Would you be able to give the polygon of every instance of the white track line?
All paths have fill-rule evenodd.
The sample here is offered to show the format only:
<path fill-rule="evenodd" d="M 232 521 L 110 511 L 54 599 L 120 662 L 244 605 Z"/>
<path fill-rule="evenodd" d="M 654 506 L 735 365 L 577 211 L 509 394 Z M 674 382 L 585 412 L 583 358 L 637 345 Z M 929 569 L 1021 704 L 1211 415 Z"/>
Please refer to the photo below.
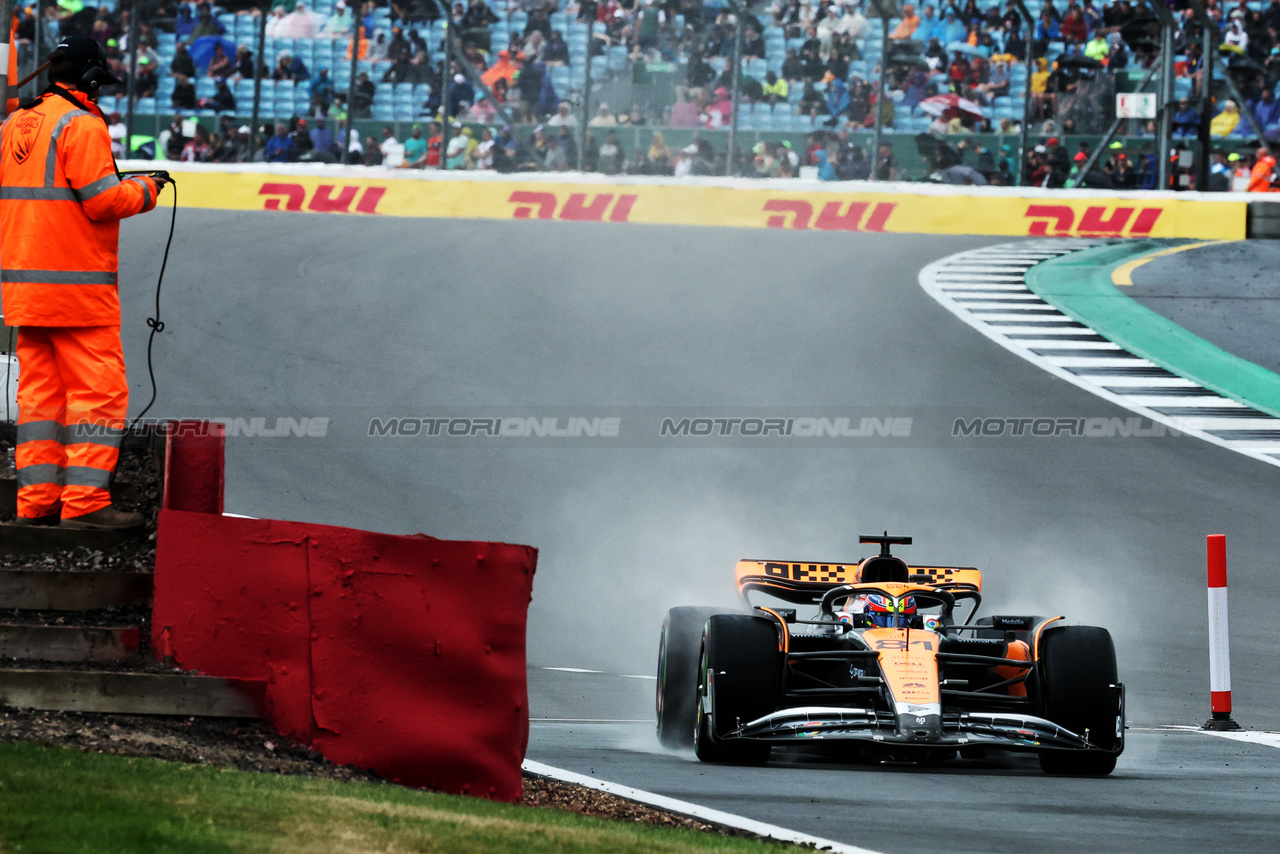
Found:
<path fill-rule="evenodd" d="M 600 674 L 604 671 L 570 667 L 542 667 L 543 670 L 563 672 L 585 674 Z"/>
<path fill-rule="evenodd" d="M 1223 738 L 1280 749 L 1280 732 L 1260 731 L 1228 731 L 1206 730 L 1200 727 L 1183 725 L 1162 725 L 1155 727 L 1143 728 L 1152 731 L 1171 731 L 1195 733 Z"/>
<path fill-rule="evenodd" d="M 1100 338 L 1092 343 L 1047 340 L 1056 335 L 1084 335 L 1097 334 L 1046 304 L 1031 304 L 1040 298 L 1022 283 L 1026 271 L 1039 262 L 1109 242 L 1089 239 L 1053 239 L 1000 245 L 954 255 L 926 266 L 919 275 L 920 286 L 937 302 L 992 341 L 1055 376 L 1138 415 L 1181 432 L 1272 465 L 1280 466 L 1280 419 L 1241 413 L 1241 417 L 1170 415 L 1158 410 L 1186 408 L 1244 408 L 1240 402 L 1213 393 L 1192 395 L 1191 390 L 1209 391 L 1193 381 L 1177 376 L 1131 376 L 1127 371 L 1160 368 L 1146 359 L 1108 357 L 1102 354 L 1042 355 L 1034 350 L 1106 351 L 1123 349 Z M 1157 389 L 1188 389 L 1186 396 L 1142 394 Z M 984 290 L 999 288 L 999 296 L 983 296 Z M 1025 293 L 1023 305 L 1010 298 Z M 1270 743 L 1251 735 L 1244 739 Z M 1255 431 L 1252 437 L 1234 431 Z M 1232 738 L 1239 734 L 1212 733 Z M 1255 435 L 1258 430 L 1272 435 Z"/>
<path fill-rule="evenodd" d="M 831 851 L 835 854 L 880 854 L 869 849 L 837 842 L 664 796 L 579 774 L 530 760 L 525 760 L 522 767 L 528 773 L 583 786 L 647 805 L 659 809 L 780 841 L 812 846 L 819 850 Z"/>

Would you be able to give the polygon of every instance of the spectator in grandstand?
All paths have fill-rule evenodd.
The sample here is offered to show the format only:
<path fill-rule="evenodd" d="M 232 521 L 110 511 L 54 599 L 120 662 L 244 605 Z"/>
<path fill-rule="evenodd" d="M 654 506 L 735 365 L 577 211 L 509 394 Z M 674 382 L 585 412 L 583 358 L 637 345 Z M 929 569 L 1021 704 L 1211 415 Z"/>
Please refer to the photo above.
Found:
<path fill-rule="evenodd" d="M 651 136 L 650 143 L 646 156 L 650 174 L 669 174 L 672 155 L 661 131 L 654 131 Z"/>
<path fill-rule="evenodd" d="M 577 116 L 571 113 L 568 101 L 563 101 L 558 105 L 556 114 L 548 120 L 547 125 L 553 127 L 567 126 L 568 127 L 577 127 L 579 123 Z"/>
<path fill-rule="evenodd" d="M 1058 20 L 1050 7 L 1045 9 L 1035 29 L 1035 51 L 1042 57 L 1047 51 L 1050 42 L 1061 40 L 1062 36 Z"/>
<path fill-rule="evenodd" d="M 614 175 L 623 172 L 624 153 L 616 131 L 611 130 L 607 132 L 604 142 L 599 147 L 597 158 L 597 170 L 604 174 Z"/>
<path fill-rule="evenodd" d="M 1111 51 L 1110 45 L 1106 37 L 1101 30 L 1095 32 L 1093 36 L 1087 43 L 1084 48 L 1084 55 L 1106 65 L 1109 59 Z"/>
<path fill-rule="evenodd" d="M 134 84 L 136 97 L 154 97 L 158 84 L 157 65 L 148 58 L 140 57 L 138 61 L 137 73 Z"/>
<path fill-rule="evenodd" d="M 315 77 L 310 80 L 309 91 L 311 109 L 318 115 L 326 115 L 334 95 L 334 87 L 327 68 L 320 68 Z"/>
<path fill-rule="evenodd" d="M 354 19 L 346 3 L 342 0 L 338 0 L 334 7 L 332 12 L 325 20 L 320 29 L 319 37 L 335 39 L 350 37 L 354 24 Z"/>
<path fill-rule="evenodd" d="M 483 0 L 471 0 L 470 4 L 459 24 L 459 37 L 464 44 L 474 46 L 485 51 L 489 50 L 490 35 L 489 27 L 500 20 Z"/>
<path fill-rule="evenodd" d="M 498 52 L 498 59 L 481 76 L 481 81 L 486 85 L 492 88 L 498 80 L 505 80 L 509 85 L 515 77 L 518 71 L 517 67 L 511 62 L 510 50 L 504 49 Z"/>
<path fill-rule="evenodd" d="M 818 45 L 807 45 L 801 48 L 801 60 L 802 66 L 801 79 L 809 83 L 820 81 L 825 76 L 826 70 L 825 64 L 821 59 Z M 726 67 L 726 73 L 731 73 L 731 69 Z"/>
<path fill-rule="evenodd" d="M 306 65 L 300 57 L 295 57 L 288 51 L 279 52 L 277 65 L 272 74 L 272 78 L 277 81 L 286 80 L 291 80 L 298 82 L 309 80 L 310 74 Z"/>
<path fill-rule="evenodd" d="M 290 134 L 290 138 L 293 144 L 295 160 L 302 159 L 311 159 L 307 156 L 313 149 L 308 122 L 304 119 L 298 119 Z"/>
<path fill-rule="evenodd" d="M 884 143 L 879 147 L 875 176 L 878 181 L 897 181 L 898 167 L 896 158 L 893 154 L 891 145 Z"/>
<path fill-rule="evenodd" d="M 576 168 L 577 162 L 577 144 L 575 138 L 575 133 L 567 126 L 562 125 L 557 130 L 556 136 L 554 138 L 558 144 L 559 149 L 563 152 L 570 165 L 570 168 Z M 589 140 L 591 135 L 587 134 Z"/>
<path fill-rule="evenodd" d="M 273 8 L 267 21 L 265 27 L 265 34 L 266 38 L 277 38 L 281 36 L 286 12 L 283 5 L 278 5 Z"/>
<path fill-rule="evenodd" d="M 1172 119 L 1173 133 L 1174 137 L 1193 137 L 1198 134 L 1201 121 L 1199 113 L 1191 107 L 1188 98 L 1183 98 L 1178 101 L 1176 110 Z"/>
<path fill-rule="evenodd" d="M 171 104 L 174 108 L 184 110 L 196 110 L 196 96 L 195 87 L 185 75 L 177 74 L 175 78 L 175 84 L 171 99 Z"/>
<path fill-rule="evenodd" d="M 1232 174 L 1224 153 L 1216 149 L 1212 152 L 1208 183 L 1205 189 L 1210 192 L 1230 192 Z"/>
<path fill-rule="evenodd" d="M 911 40 L 920 22 L 920 18 L 916 15 L 914 6 L 908 3 L 902 6 L 902 16 L 898 25 L 889 33 L 889 40 Z"/>
<path fill-rule="evenodd" d="M 967 35 L 967 28 L 958 18 L 954 7 L 949 7 L 939 28 L 940 32 L 939 42 L 948 49 L 953 42 L 963 42 Z"/>
<path fill-rule="evenodd" d="M 193 60 L 189 54 L 185 44 L 179 43 L 175 46 L 174 56 L 170 64 L 170 73 L 174 75 L 181 75 L 190 78 L 196 76 L 196 68 Z"/>
<path fill-rule="evenodd" d="M 1063 40 L 1068 44 L 1082 44 L 1088 39 L 1088 28 L 1082 10 L 1073 3 L 1068 9 L 1059 26 L 1059 31 Z"/>
<path fill-rule="evenodd" d="M 570 62 L 568 46 L 559 30 L 552 30 L 551 34 L 547 40 L 541 59 L 549 66 L 553 67 L 566 65 Z"/>
<path fill-rule="evenodd" d="M 207 36 L 216 36 L 225 34 L 225 27 L 219 22 L 214 19 L 210 11 L 207 7 L 202 7 L 198 14 L 196 26 L 192 31 L 190 37 L 192 40 Z"/>
<path fill-rule="evenodd" d="M 314 39 L 318 34 L 320 23 L 304 2 L 298 2 L 291 13 L 286 15 L 280 26 L 280 36 L 285 38 L 304 39 Z"/>
<path fill-rule="evenodd" d="M 414 124 L 411 129 L 410 137 L 403 142 L 403 161 L 398 168 L 425 168 L 428 150 L 427 142 L 423 137 L 423 131 L 420 124 Z"/>
<path fill-rule="evenodd" d="M 771 105 L 787 101 L 789 90 L 788 82 L 784 79 L 779 79 L 776 73 L 768 70 L 762 90 L 762 99 Z"/>
<path fill-rule="evenodd" d="M 267 142 L 264 148 L 264 155 L 266 162 L 287 163 L 294 159 L 295 150 L 294 143 L 288 131 L 287 125 L 279 121 L 275 126 L 275 134 Z"/>
<path fill-rule="evenodd" d="M 934 5 L 925 5 L 922 9 L 917 27 L 913 34 L 913 40 L 920 41 L 927 44 L 933 39 L 941 39 L 941 22 L 936 15 Z"/>
<path fill-rule="evenodd" d="M 1048 89 L 1049 79 L 1051 75 L 1047 59 L 1043 56 L 1036 59 L 1036 71 L 1032 72 L 1028 85 L 1031 93 L 1032 105 L 1032 115 L 1027 117 L 1028 121 L 1043 118 L 1047 111 L 1052 111 L 1052 96 Z"/>
<path fill-rule="evenodd" d="M 253 53 L 247 46 L 241 45 L 237 47 L 233 77 L 238 80 L 254 78 L 254 72 Z"/>
<path fill-rule="evenodd" d="M 804 67 L 803 62 L 794 48 L 788 48 L 781 69 L 781 77 L 791 85 L 803 79 L 804 75 Z"/>
<path fill-rule="evenodd" d="M 433 121 L 429 123 L 426 156 L 423 166 L 418 168 L 438 168 L 441 162 L 441 157 L 443 150 L 443 135 L 441 123 Z"/>
<path fill-rule="evenodd" d="M 352 107 L 354 116 L 360 118 L 368 118 L 371 114 L 371 108 L 376 92 L 376 85 L 370 80 L 367 72 L 361 71 L 357 76 Z"/>
<path fill-rule="evenodd" d="M 545 142 L 546 153 L 543 161 L 540 165 L 544 171 L 551 171 L 562 172 L 569 169 L 569 162 L 564 151 L 559 146 L 556 138 L 548 138 Z"/>
<path fill-rule="evenodd" d="M 363 144 L 362 149 L 363 165 L 368 166 L 378 166 L 382 164 L 383 159 L 378 141 L 372 136 L 367 136 Z"/>
<path fill-rule="evenodd" d="M 480 124 L 489 124 L 496 120 L 497 114 L 495 106 L 485 97 L 481 97 L 468 109 L 468 118 L 473 122 Z M 504 82 L 500 81 L 501 85 L 505 86 Z"/>
<path fill-rule="evenodd" d="M 173 26 L 173 31 L 176 38 L 179 42 L 187 40 L 196 26 L 196 21 L 192 15 L 192 7 L 184 3 L 178 7 Z"/>
<path fill-rule="evenodd" d="M 234 112 L 236 108 L 236 99 L 227 84 L 225 78 L 220 78 L 216 83 L 216 88 L 212 97 L 200 99 L 197 103 L 198 109 L 206 109 L 224 112 Z"/>
<path fill-rule="evenodd" d="M 387 54 L 388 44 L 385 33 L 378 31 L 372 38 L 368 44 L 368 48 L 364 58 L 375 65 L 379 63 L 387 61 Z"/>
<path fill-rule="evenodd" d="M 1238 105 L 1232 100 L 1227 99 L 1224 103 L 1222 111 L 1211 120 L 1210 131 L 1212 136 L 1222 137 L 1231 134 L 1236 128 L 1240 121 L 1240 114 Z"/>
<path fill-rule="evenodd" d="M 614 127 L 618 124 L 616 119 L 609 109 L 608 104 L 602 102 L 598 108 L 596 116 L 592 117 L 588 124 L 592 127 Z"/>
<path fill-rule="evenodd" d="M 1280 102 L 1274 96 L 1273 89 L 1265 89 L 1258 100 L 1254 102 L 1252 108 L 1255 119 L 1268 138 L 1274 138 L 1280 130 Z"/>
<path fill-rule="evenodd" d="M 311 147 L 313 151 L 324 153 L 332 157 L 337 155 L 337 143 L 333 132 L 329 127 L 325 117 L 321 116 L 315 120 L 316 125 L 310 132 Z"/>
<path fill-rule="evenodd" d="M 386 60 L 394 64 L 401 63 L 408 63 L 413 56 L 413 48 L 400 27 L 392 27 L 392 36 L 387 46 Z"/>
<path fill-rule="evenodd" d="M 194 137 L 184 145 L 180 158 L 181 162 L 209 162 L 212 158 L 213 150 L 209 133 L 205 127 L 197 125 Z"/>
<path fill-rule="evenodd" d="M 227 56 L 221 42 L 217 42 L 214 46 L 214 51 L 209 63 L 207 76 L 214 78 L 225 78 L 230 76 L 234 72 L 234 68 L 231 58 Z"/>
<path fill-rule="evenodd" d="M 378 145 L 381 155 L 381 164 L 391 168 L 399 168 L 405 163 L 405 146 L 396 138 L 393 127 L 387 125 L 382 130 L 382 141 Z"/>
<path fill-rule="evenodd" d="M 244 124 L 237 129 L 233 124 L 215 147 L 212 160 L 221 163 L 234 163 L 244 161 L 247 156 L 250 128 Z"/>

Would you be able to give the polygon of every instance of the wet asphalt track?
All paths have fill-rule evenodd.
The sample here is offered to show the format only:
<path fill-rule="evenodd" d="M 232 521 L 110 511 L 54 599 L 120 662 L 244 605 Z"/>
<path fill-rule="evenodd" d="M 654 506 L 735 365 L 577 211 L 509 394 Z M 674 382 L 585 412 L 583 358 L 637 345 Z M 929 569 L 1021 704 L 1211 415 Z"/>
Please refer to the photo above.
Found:
<path fill-rule="evenodd" d="M 884 529 L 918 538 L 903 555 L 921 561 L 978 565 L 986 574 L 987 611 L 1054 613 L 1109 627 L 1116 636 L 1132 725 L 1197 724 L 1208 715 L 1203 534 L 1228 534 L 1236 717 L 1249 727 L 1280 730 L 1280 689 L 1275 670 L 1279 471 L 1193 439 L 973 439 L 949 435 L 955 417 L 1124 417 L 1123 412 L 1007 353 L 946 313 L 915 282 L 924 263 L 992 240 L 550 223 L 461 222 L 183 211 L 163 297 L 167 331 L 156 346 L 162 416 L 332 418 L 326 438 L 239 438 L 228 442 L 228 510 L 403 533 L 527 542 L 542 549 L 529 626 L 533 759 L 882 851 L 1182 851 L 1270 849 L 1280 840 L 1280 751 L 1193 734 L 1134 731 L 1116 774 L 1103 781 L 1047 779 L 1030 765 L 949 768 L 715 767 L 659 751 L 648 725 L 544 722 L 539 720 L 650 718 L 652 681 L 622 677 L 652 674 L 661 615 L 673 604 L 731 603 L 733 561 L 743 556 L 846 561 L 863 553 L 856 534 Z M 657 436 L 660 417 L 728 414 L 793 417 L 816 414 L 913 418 L 912 437 L 900 440 L 670 440 Z M 470 417 L 538 415 L 621 417 L 617 440 L 370 437 L 369 419 L 428 415 Z M 135 411 L 145 398 L 144 321 L 167 221 L 156 214 L 125 225 L 122 276 Z M 547 666 L 600 670 L 600 674 L 545 671 Z"/>

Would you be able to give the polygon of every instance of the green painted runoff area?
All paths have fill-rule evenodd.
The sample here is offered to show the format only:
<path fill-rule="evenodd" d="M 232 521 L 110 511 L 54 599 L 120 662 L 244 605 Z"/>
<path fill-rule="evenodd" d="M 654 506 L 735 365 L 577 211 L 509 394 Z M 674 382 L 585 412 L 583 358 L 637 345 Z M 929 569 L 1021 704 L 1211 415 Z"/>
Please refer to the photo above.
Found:
<path fill-rule="evenodd" d="M 1131 299 L 1112 283 L 1111 274 L 1115 267 L 1142 255 L 1168 248 L 1188 241 L 1136 240 L 1080 251 L 1036 265 L 1025 275 L 1028 288 L 1054 307 L 1130 352 L 1220 394 L 1280 418 L 1280 375 L 1225 351 Z"/>

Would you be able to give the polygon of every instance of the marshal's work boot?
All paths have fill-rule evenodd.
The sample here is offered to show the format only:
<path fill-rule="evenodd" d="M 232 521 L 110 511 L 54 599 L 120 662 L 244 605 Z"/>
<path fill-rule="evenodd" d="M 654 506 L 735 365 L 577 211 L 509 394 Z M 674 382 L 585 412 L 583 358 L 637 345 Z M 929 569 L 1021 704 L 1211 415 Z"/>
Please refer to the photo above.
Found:
<path fill-rule="evenodd" d="M 60 525 L 60 514 L 57 511 L 40 517 L 16 517 L 9 523 L 15 526 L 26 527 L 54 527 Z"/>
<path fill-rule="evenodd" d="M 94 512 L 75 517 L 61 519 L 60 527 L 74 529 L 103 530 L 126 530 L 140 527 L 144 524 L 143 514 L 118 510 L 113 506 L 109 505 Z"/>

